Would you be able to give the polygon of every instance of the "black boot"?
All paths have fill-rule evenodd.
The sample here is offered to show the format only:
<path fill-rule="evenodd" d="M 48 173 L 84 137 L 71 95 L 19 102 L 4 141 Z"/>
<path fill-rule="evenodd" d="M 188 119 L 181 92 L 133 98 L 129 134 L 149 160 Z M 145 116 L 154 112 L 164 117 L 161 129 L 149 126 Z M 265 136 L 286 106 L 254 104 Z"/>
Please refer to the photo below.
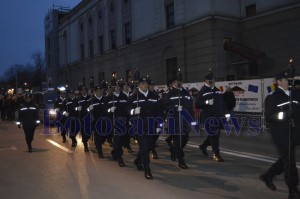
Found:
<path fill-rule="evenodd" d="M 144 165 L 145 170 L 145 174 L 144 174 L 146 179 L 153 179 L 153 175 L 152 177 L 151 171 L 149 165 Z"/>
<path fill-rule="evenodd" d="M 202 153 L 205 157 L 210 157 L 208 155 L 207 148 L 208 147 L 206 147 L 202 144 L 203 145 L 199 145 L 199 149 L 200 149 Z"/>
<path fill-rule="evenodd" d="M 134 161 L 135 166 L 136 164 L 137 170 L 139 170 L 140 171 L 144 169 L 143 164 L 141 163 L 139 158 L 136 158 Z"/>
<path fill-rule="evenodd" d="M 32 152 L 32 148 L 31 144 L 28 144 L 28 152 L 31 153 Z"/>
<path fill-rule="evenodd" d="M 288 199 L 300 199 L 300 194 L 297 188 L 297 186 L 289 186 L 289 195 Z"/>
<path fill-rule="evenodd" d="M 131 147 L 130 144 L 127 146 L 127 151 L 128 153 L 132 153 L 133 152 Z"/>
<path fill-rule="evenodd" d="M 183 169 L 188 169 L 188 167 L 185 163 L 184 159 L 182 158 L 178 158 L 179 162 L 178 161 L 178 166 Z"/>
<path fill-rule="evenodd" d="M 98 156 L 101 160 L 102 158 L 103 160 L 104 156 L 102 152 L 98 152 Z"/>
<path fill-rule="evenodd" d="M 264 182 L 268 188 L 272 190 L 273 191 L 277 190 L 276 189 L 276 187 L 273 183 L 273 176 L 272 176 L 268 173 L 264 174 L 260 176 L 259 175 L 260 180 Z"/>
<path fill-rule="evenodd" d="M 65 135 L 61 136 L 63 137 L 63 143 L 66 143 L 66 136 Z"/>
<path fill-rule="evenodd" d="M 84 144 L 84 151 L 86 152 L 90 151 L 89 150 L 87 142 L 82 143 Z"/>
<path fill-rule="evenodd" d="M 115 155 L 113 149 L 111 152 L 112 158 L 113 160 L 117 160 L 116 156 Z"/>
<path fill-rule="evenodd" d="M 77 146 L 77 142 L 76 138 L 71 138 L 72 140 L 72 145 L 70 146 L 75 147 Z"/>
<path fill-rule="evenodd" d="M 165 140 L 169 147 L 173 147 L 171 139 L 171 136 L 169 136 L 169 137 L 165 139 Z"/>
<path fill-rule="evenodd" d="M 155 148 L 154 150 L 153 148 L 152 153 L 152 158 L 154 159 L 158 159 L 158 156 Z"/>
<path fill-rule="evenodd" d="M 118 163 L 120 167 L 125 167 L 125 165 L 124 161 L 122 157 L 118 158 Z"/>
<path fill-rule="evenodd" d="M 174 149 L 172 146 L 170 149 L 170 156 L 172 161 L 176 161 L 176 156 L 174 150 Z"/>

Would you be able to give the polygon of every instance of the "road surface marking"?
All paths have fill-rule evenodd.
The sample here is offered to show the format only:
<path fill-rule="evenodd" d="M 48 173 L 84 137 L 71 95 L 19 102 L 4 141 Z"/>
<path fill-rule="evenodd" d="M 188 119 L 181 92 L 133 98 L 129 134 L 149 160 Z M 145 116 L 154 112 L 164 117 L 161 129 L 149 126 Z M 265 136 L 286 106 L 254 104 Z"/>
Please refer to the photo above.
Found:
<path fill-rule="evenodd" d="M 256 160 L 269 163 L 273 163 L 277 161 L 277 159 L 275 158 L 265 156 L 257 154 L 256 154 L 245 152 L 236 151 L 223 148 L 220 148 L 222 152 L 222 153 L 233 156 L 239 157 L 246 158 L 254 160 Z M 190 143 L 188 143 L 187 146 L 194 148 L 199 148 L 199 145 L 194 144 Z M 297 168 L 300 168 L 300 162 L 297 162 Z M 159 138 L 160 140 L 164 140 L 163 138 Z"/>
<path fill-rule="evenodd" d="M 15 146 L 10 146 L 12 147 L 1 149 L 0 150 L 0 151 L 9 150 L 17 150 L 17 147 Z"/>
<path fill-rule="evenodd" d="M 46 141 L 59 148 L 62 149 L 62 150 L 67 152 L 68 153 L 72 153 L 74 152 L 65 147 L 59 144 L 52 140 L 48 139 L 46 139 Z"/>

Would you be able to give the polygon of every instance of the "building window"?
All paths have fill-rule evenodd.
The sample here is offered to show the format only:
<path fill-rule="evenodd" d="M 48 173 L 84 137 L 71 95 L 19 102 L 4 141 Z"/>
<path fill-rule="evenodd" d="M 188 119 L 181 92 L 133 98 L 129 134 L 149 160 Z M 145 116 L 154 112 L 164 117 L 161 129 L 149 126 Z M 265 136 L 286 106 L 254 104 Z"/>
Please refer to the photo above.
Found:
<path fill-rule="evenodd" d="M 98 37 L 99 43 L 99 53 L 102 54 L 104 53 L 104 45 L 103 36 L 102 35 Z"/>
<path fill-rule="evenodd" d="M 85 78 L 84 76 L 82 79 L 82 86 L 85 86 L 86 83 Z"/>
<path fill-rule="evenodd" d="M 110 33 L 111 48 L 111 49 L 115 49 L 116 47 L 116 34 L 115 30 L 111 30 Z"/>
<path fill-rule="evenodd" d="M 80 31 L 83 32 L 84 26 L 83 28 L 83 23 L 81 23 L 80 26 Z"/>
<path fill-rule="evenodd" d="M 84 57 L 84 44 L 81 44 L 80 46 L 81 54 L 81 58 L 83 61 Z"/>
<path fill-rule="evenodd" d="M 178 68 L 177 67 L 177 58 L 175 57 L 173 58 L 166 59 L 166 64 L 167 68 L 166 66 L 167 71 L 166 72 L 167 76 L 167 80 L 169 80 L 175 78 L 177 73 Z"/>
<path fill-rule="evenodd" d="M 99 72 L 98 75 L 98 79 L 99 85 L 102 85 L 105 80 L 105 73 L 103 72 Z"/>
<path fill-rule="evenodd" d="M 93 40 L 90 40 L 89 42 L 90 56 L 91 57 L 93 57 L 94 53 Z"/>
<path fill-rule="evenodd" d="M 112 1 L 110 4 L 110 12 L 114 12 L 115 8 L 114 3 Z"/>
<path fill-rule="evenodd" d="M 92 18 L 90 16 L 89 21 L 89 26 L 93 25 L 92 24 Z"/>
<path fill-rule="evenodd" d="M 100 9 L 98 13 L 98 17 L 101 21 L 102 17 L 102 11 Z"/>
<path fill-rule="evenodd" d="M 129 1 L 130 0 L 124 0 L 124 2 L 126 5 Z"/>
<path fill-rule="evenodd" d="M 124 30 L 125 44 L 130 44 L 131 42 L 131 28 L 130 23 L 126 23 L 124 26 Z"/>
<path fill-rule="evenodd" d="M 252 4 L 254 5 L 250 5 L 246 7 L 246 16 L 249 17 L 254 16 L 256 13 L 256 4 Z"/>
<path fill-rule="evenodd" d="M 173 3 L 166 5 L 166 21 L 167 29 L 173 28 L 175 25 L 174 7 L 174 3 Z"/>
<path fill-rule="evenodd" d="M 129 83 L 132 81 L 132 71 L 130 70 L 126 70 L 126 82 Z"/>

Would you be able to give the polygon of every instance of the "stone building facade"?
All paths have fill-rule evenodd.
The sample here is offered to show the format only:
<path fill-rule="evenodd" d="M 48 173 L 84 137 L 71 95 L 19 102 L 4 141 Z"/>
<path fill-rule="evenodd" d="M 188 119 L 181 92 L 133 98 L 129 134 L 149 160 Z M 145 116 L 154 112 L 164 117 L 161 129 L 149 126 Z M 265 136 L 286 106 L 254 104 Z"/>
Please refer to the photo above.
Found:
<path fill-rule="evenodd" d="M 99 85 L 103 80 L 110 81 L 113 76 L 124 81 L 132 81 L 137 67 L 142 75 L 148 75 L 158 84 L 165 84 L 168 79 L 174 76 L 179 68 L 182 70 L 184 82 L 202 82 L 210 67 L 214 72 L 218 80 L 235 79 L 247 79 L 265 77 L 269 77 L 286 68 L 289 57 L 300 61 L 300 4 L 298 0 L 276 0 L 270 1 L 256 0 L 120 0 L 84 0 L 56 22 L 58 27 L 55 38 L 59 48 L 54 51 L 46 47 L 49 35 L 45 34 L 47 74 L 55 86 L 65 84 L 75 89 L 80 83 L 88 86 Z M 52 56 L 58 63 L 51 61 L 47 59 Z"/>

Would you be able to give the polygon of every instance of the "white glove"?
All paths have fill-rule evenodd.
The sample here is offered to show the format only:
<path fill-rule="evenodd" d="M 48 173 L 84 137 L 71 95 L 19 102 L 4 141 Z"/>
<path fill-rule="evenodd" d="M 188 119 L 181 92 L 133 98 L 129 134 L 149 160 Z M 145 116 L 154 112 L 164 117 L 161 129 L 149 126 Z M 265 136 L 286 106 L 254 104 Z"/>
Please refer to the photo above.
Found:
<path fill-rule="evenodd" d="M 58 108 L 56 108 L 55 111 L 58 112 L 61 110 Z"/>
<path fill-rule="evenodd" d="M 116 108 L 116 106 L 115 108 L 114 106 L 110 108 L 110 112 L 114 113 Z"/>
<path fill-rule="evenodd" d="M 278 115 L 278 119 L 281 120 L 285 119 L 285 113 L 283 112 L 279 112 Z"/>
<path fill-rule="evenodd" d="M 156 128 L 156 133 L 160 133 L 162 129 L 160 128 Z"/>
<path fill-rule="evenodd" d="M 69 113 L 65 111 L 63 113 L 64 116 L 68 117 L 69 115 Z"/>
<path fill-rule="evenodd" d="M 136 107 L 134 111 L 134 112 L 136 115 L 141 113 L 140 112 L 141 107 Z"/>
<path fill-rule="evenodd" d="M 230 114 L 226 114 L 225 117 L 228 123 L 230 120 Z"/>
<path fill-rule="evenodd" d="M 90 105 L 89 108 L 89 110 L 93 110 L 93 105 Z"/>
<path fill-rule="evenodd" d="M 178 107 L 178 111 L 181 112 L 183 107 L 179 105 Z"/>
<path fill-rule="evenodd" d="M 78 106 L 77 109 L 79 111 L 81 111 L 82 110 L 82 106 Z"/>
<path fill-rule="evenodd" d="M 206 100 L 205 103 L 209 105 L 213 105 L 214 104 L 214 100 L 212 99 L 208 100 Z"/>
<path fill-rule="evenodd" d="M 39 124 L 40 124 L 40 120 L 36 120 L 36 123 Z"/>

